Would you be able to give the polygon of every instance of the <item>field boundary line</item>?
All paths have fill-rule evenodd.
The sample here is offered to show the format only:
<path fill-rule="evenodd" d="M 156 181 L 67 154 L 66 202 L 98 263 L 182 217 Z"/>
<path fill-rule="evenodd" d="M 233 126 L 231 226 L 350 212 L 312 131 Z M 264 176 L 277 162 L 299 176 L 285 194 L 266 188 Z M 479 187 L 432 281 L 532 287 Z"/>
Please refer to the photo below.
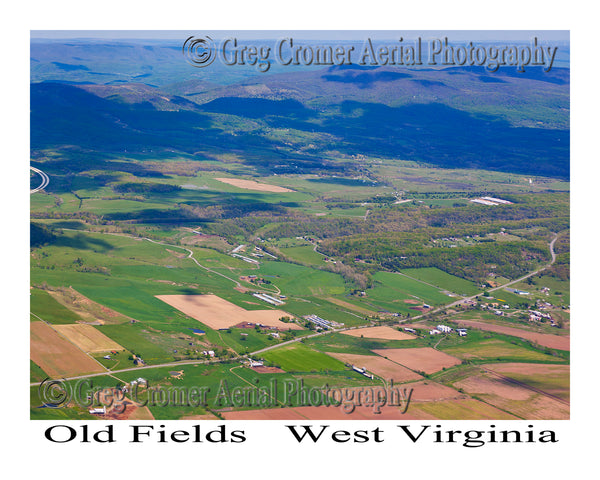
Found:
<path fill-rule="evenodd" d="M 540 389 L 519 381 L 510 377 L 508 377 L 493 370 L 480 366 L 479 368 L 485 373 L 487 373 L 497 377 L 507 382 L 515 384 L 519 386 L 527 389 L 539 394 L 546 396 L 559 402 L 565 405 L 570 407 L 570 401 L 565 400 L 559 397 Z"/>
<path fill-rule="evenodd" d="M 100 362 L 87 352 L 86 352 L 58 330 L 54 328 L 52 324 L 44 320 L 36 314 L 30 311 L 30 314 L 34 316 L 51 328 L 57 335 L 65 340 L 74 346 L 83 353 L 90 358 L 96 363 L 102 367 L 105 371 L 104 373 L 111 371 L 100 363 Z"/>

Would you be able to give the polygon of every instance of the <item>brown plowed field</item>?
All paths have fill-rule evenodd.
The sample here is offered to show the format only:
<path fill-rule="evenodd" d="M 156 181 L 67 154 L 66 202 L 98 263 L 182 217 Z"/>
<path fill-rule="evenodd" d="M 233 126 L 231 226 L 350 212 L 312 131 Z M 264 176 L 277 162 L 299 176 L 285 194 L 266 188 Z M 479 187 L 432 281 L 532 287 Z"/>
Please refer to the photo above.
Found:
<path fill-rule="evenodd" d="M 458 323 L 462 325 L 483 330 L 514 336 L 535 342 L 542 346 L 555 349 L 570 351 L 570 337 L 539 333 L 533 332 L 512 327 L 490 324 L 476 321 L 466 320 L 457 320 Z"/>
<path fill-rule="evenodd" d="M 180 420 L 219 420 L 219 418 L 212 414 L 202 414 L 200 415 L 189 415 L 181 417 Z"/>
<path fill-rule="evenodd" d="M 422 377 L 408 368 L 376 355 L 363 355 L 339 353 L 335 353 L 325 352 L 329 355 L 346 363 L 352 364 L 360 368 L 366 368 L 368 372 L 374 373 L 387 381 L 393 380 L 398 383 L 422 379 Z"/>
<path fill-rule="evenodd" d="M 376 415 L 373 411 L 373 407 L 361 406 L 356 406 L 353 412 L 349 413 L 345 413 L 340 406 L 305 406 L 307 407 L 284 408 L 222 412 L 223 417 L 228 420 L 343 420 L 413 420 L 418 418 L 410 414 L 410 405 L 408 411 L 404 414 L 402 414 L 403 409 L 393 406 L 384 406 L 380 408 L 380 413 Z"/>
<path fill-rule="evenodd" d="M 366 338 L 382 339 L 389 340 L 408 340 L 416 338 L 415 336 L 401 332 L 393 328 L 386 326 L 381 326 L 377 327 L 361 328 L 342 332 L 343 334 L 355 337 L 359 337 L 363 336 Z"/>
<path fill-rule="evenodd" d="M 568 419 L 570 409 L 567 403 L 544 393 L 541 389 L 533 390 L 525 385 L 515 383 L 501 376 L 497 376 L 492 373 L 481 372 L 458 381 L 452 385 L 457 388 L 461 388 L 467 393 L 476 395 L 487 403 L 527 420 L 543 420 Z"/>
<path fill-rule="evenodd" d="M 124 350 L 124 348 L 92 326 L 85 324 L 66 324 L 64 325 L 55 325 L 54 328 L 61 334 L 85 352 L 101 352 L 115 350 Z"/>
<path fill-rule="evenodd" d="M 416 371 L 421 371 L 428 374 L 436 372 L 445 367 L 449 367 L 460 364 L 461 360 L 429 347 L 421 348 L 393 349 L 381 349 L 373 350 L 373 352 Z"/>
<path fill-rule="evenodd" d="M 547 393 L 568 402 L 570 397 L 570 365 L 564 365 L 530 364 L 522 363 L 509 363 L 505 364 L 492 364 L 480 365 L 484 369 L 501 375 Z"/>
<path fill-rule="evenodd" d="M 426 380 L 403 385 L 402 388 L 406 388 L 408 390 L 413 389 L 413 391 L 410 398 L 412 402 L 436 402 L 456 399 L 467 398 L 467 396 L 454 389 L 430 380 Z"/>
<path fill-rule="evenodd" d="M 254 367 L 251 367 L 252 370 L 258 373 L 285 373 L 285 371 L 280 368 L 276 367 L 258 366 Z"/>
<path fill-rule="evenodd" d="M 284 323 L 278 319 L 284 316 L 291 317 L 291 315 L 281 310 L 246 310 L 215 295 L 158 295 L 156 297 L 191 317 L 214 329 L 229 328 L 241 322 L 259 323 L 263 325 L 275 327 L 281 330 L 296 329 L 303 328 L 294 323 Z"/>
<path fill-rule="evenodd" d="M 103 367 L 70 342 L 62 337 L 48 325 L 42 322 L 30 322 L 30 358 L 38 365 L 49 375 L 54 378 L 74 376 L 91 373 L 96 373 L 106 371 Z"/>
<path fill-rule="evenodd" d="M 411 403 L 408 408 L 407 413 L 416 419 L 433 420 L 517 420 L 518 418 L 493 406 L 475 399 L 469 398 L 463 399 L 455 399 L 438 402 L 423 402 Z"/>
<path fill-rule="evenodd" d="M 376 315 L 377 313 L 376 311 L 370 310 L 363 307 L 357 306 L 351 303 L 338 299 L 334 297 L 326 297 L 325 300 L 334 304 L 365 315 Z"/>

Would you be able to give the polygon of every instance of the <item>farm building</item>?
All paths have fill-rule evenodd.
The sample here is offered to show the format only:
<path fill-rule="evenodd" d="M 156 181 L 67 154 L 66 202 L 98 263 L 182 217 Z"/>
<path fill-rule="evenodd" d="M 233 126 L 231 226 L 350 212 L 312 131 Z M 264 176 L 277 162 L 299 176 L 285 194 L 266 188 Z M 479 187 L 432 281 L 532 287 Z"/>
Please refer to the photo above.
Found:
<path fill-rule="evenodd" d="M 485 196 L 481 199 L 501 204 L 512 204 L 512 202 L 505 200 L 493 197 L 487 196 Z"/>
<path fill-rule="evenodd" d="M 368 378 L 369 378 L 372 380 L 374 379 L 374 375 L 367 372 L 366 368 L 363 367 L 363 368 L 352 365 L 352 369 L 357 372 L 360 373 Z"/>
<path fill-rule="evenodd" d="M 244 249 L 245 245 L 240 245 L 236 247 L 230 252 L 233 253 L 237 253 L 242 250 Z"/>
<path fill-rule="evenodd" d="M 235 253 L 230 254 L 234 257 L 239 258 L 248 263 L 250 263 L 258 265 L 259 263 L 258 261 Z"/>
<path fill-rule="evenodd" d="M 258 293 L 254 293 L 253 296 L 273 305 L 278 306 L 282 305 L 285 303 L 284 302 L 269 295 L 265 294 Z"/>
<path fill-rule="evenodd" d="M 485 205 L 490 206 L 494 206 L 498 205 L 498 203 L 486 200 L 480 199 L 473 199 L 469 201 L 473 202 L 471 203 L 476 203 Z"/>

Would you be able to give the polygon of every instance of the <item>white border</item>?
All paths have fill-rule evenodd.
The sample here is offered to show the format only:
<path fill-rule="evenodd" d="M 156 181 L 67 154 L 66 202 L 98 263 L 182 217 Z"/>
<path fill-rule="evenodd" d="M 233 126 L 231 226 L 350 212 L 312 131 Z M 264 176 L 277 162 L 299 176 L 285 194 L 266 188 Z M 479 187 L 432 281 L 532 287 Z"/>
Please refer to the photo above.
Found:
<path fill-rule="evenodd" d="M 561 2 L 528 3 L 511 0 L 494 3 L 456 1 L 400 2 L 338 2 L 334 5 L 314 0 L 295 2 L 226 2 L 221 6 L 194 1 L 169 3 L 152 1 L 130 3 L 108 0 L 100 2 L 62 1 L 31 1 L 18 7 L 16 17 L 7 10 L 3 19 L 3 99 L 8 108 L 3 109 L 4 169 L 3 203 L 6 223 L 3 232 L 3 250 L 6 261 L 3 278 L 5 303 L 18 303 L 5 311 L 4 319 L 17 339 L 4 353 L 7 369 L 3 399 L 5 456 L 21 473 L 50 475 L 56 473 L 67 478 L 83 475 L 88 479 L 117 475 L 136 475 L 144 478 L 219 475 L 229 478 L 239 475 L 259 475 L 269 478 L 312 475 L 356 478 L 378 474 L 400 476 L 420 474 L 457 478 L 474 473 L 487 478 L 524 478 L 528 476 L 558 478 L 589 467 L 594 472 L 596 421 L 594 371 L 596 366 L 590 353 L 597 350 L 593 331 L 595 320 L 590 304 L 597 287 L 597 241 L 591 226 L 596 220 L 593 196 L 598 190 L 597 117 L 591 110 L 598 107 L 597 81 L 598 41 L 593 35 L 592 13 Z M 28 308 L 28 168 L 28 136 L 29 30 L 143 29 L 147 30 L 332 29 L 349 30 L 548 29 L 571 30 L 572 100 L 572 157 L 573 289 L 572 421 L 541 423 L 559 433 L 560 443 L 553 446 L 528 445 L 517 447 L 505 445 L 469 449 L 429 444 L 414 446 L 389 440 L 379 445 L 299 446 L 280 433 L 278 423 L 235 422 L 235 429 L 243 425 L 257 440 L 231 448 L 186 444 L 160 444 L 128 445 L 123 442 L 99 447 L 82 444 L 53 445 L 42 438 L 45 422 L 28 421 L 28 396 L 17 392 L 28 392 L 28 368 L 21 368 L 23 352 L 28 344 L 27 314 Z M 438 424 L 467 427 L 470 422 L 434 422 Z M 357 428 L 367 428 L 363 422 L 342 422 L 346 425 L 357 423 Z M 477 428 L 490 425 L 486 422 L 476 422 Z"/>

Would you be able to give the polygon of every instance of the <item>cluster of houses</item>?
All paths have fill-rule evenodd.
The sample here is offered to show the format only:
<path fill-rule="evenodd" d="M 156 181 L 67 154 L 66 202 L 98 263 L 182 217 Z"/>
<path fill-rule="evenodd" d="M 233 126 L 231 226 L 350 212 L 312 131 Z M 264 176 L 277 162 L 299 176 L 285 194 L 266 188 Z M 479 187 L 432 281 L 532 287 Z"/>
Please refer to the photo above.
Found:
<path fill-rule="evenodd" d="M 535 321 L 542 321 L 542 319 L 549 320 L 552 327 L 558 327 L 558 325 L 555 321 L 550 314 L 545 313 L 535 310 L 530 310 L 528 311 L 529 315 L 529 320 L 530 322 Z"/>
<path fill-rule="evenodd" d="M 129 392 L 130 388 L 132 389 L 137 386 L 142 386 L 147 387 L 148 381 L 141 377 L 136 378 L 138 379 L 133 380 L 128 384 L 123 385 L 116 388 L 125 393 Z M 89 409 L 89 413 L 93 415 L 105 415 L 107 410 L 106 409 L 106 405 L 102 407 L 98 407 Z M 91 395 L 87 395 L 87 399 L 89 402 L 92 398 Z"/>
<path fill-rule="evenodd" d="M 444 333 L 448 334 L 454 331 L 454 329 L 448 326 L 444 325 L 437 325 L 436 329 L 434 329 L 430 330 L 429 334 L 432 335 L 438 335 Z M 467 329 L 463 328 L 457 328 L 456 331 L 458 335 L 462 337 L 467 335 Z"/>
<path fill-rule="evenodd" d="M 481 305 L 482 309 L 487 309 L 491 311 L 496 315 L 500 316 L 504 316 L 504 312 L 498 309 L 500 308 L 505 309 L 505 310 L 510 308 L 510 305 L 504 303 L 501 307 L 498 303 L 494 303 L 488 304 L 486 303 Z"/>

